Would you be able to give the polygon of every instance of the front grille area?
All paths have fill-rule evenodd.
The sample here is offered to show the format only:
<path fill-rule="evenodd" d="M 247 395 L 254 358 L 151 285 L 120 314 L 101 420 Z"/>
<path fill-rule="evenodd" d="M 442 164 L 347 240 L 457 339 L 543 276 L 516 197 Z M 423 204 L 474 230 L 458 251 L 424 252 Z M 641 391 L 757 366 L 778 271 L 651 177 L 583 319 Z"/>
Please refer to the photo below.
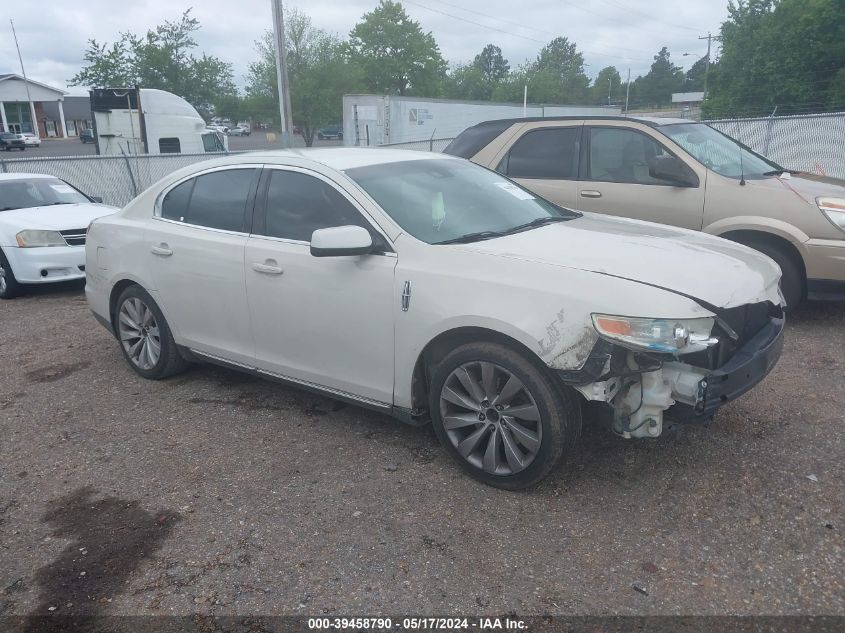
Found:
<path fill-rule="evenodd" d="M 86 242 L 86 229 L 72 229 L 59 231 L 69 246 L 84 246 Z"/>
<path fill-rule="evenodd" d="M 768 301 L 719 310 L 717 314 L 718 318 L 712 334 L 720 340 L 719 344 L 704 351 L 683 356 L 683 361 L 692 365 L 713 370 L 722 366 L 732 358 L 737 349 L 741 348 L 763 328 L 767 325 L 772 317 L 782 317 L 783 313 L 781 308 Z M 731 335 L 736 335 L 736 341 Z"/>

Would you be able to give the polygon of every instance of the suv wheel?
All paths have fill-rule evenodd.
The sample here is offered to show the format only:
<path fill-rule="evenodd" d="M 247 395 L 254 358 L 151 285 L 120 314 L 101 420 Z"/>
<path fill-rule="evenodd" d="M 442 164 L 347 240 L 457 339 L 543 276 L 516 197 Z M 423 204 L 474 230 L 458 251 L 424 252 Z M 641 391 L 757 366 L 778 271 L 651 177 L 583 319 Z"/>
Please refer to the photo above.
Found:
<path fill-rule="evenodd" d="M 454 349 L 434 370 L 430 392 L 430 410 L 435 431 L 445 448 L 467 473 L 480 481 L 496 487 L 513 490 L 531 486 L 547 475 L 571 447 L 580 433 L 581 423 L 580 408 L 572 393 L 555 385 L 545 373 L 523 355 L 505 346 L 494 343 L 470 343 Z"/>
<path fill-rule="evenodd" d="M 781 269 L 782 275 L 780 285 L 788 308 L 795 309 L 801 302 L 804 295 L 804 276 L 800 268 L 789 255 L 782 248 L 764 241 L 749 240 L 746 245 L 766 255 L 775 261 Z"/>
<path fill-rule="evenodd" d="M 9 263 L 2 251 L 0 251 L 0 298 L 5 299 L 10 299 L 19 295 L 21 291 L 21 286 L 16 279 Z"/>
<path fill-rule="evenodd" d="M 124 290 L 118 299 L 116 307 L 116 332 L 124 356 L 131 367 L 144 378 L 157 380 L 171 376 L 184 370 L 189 364 L 179 353 L 168 325 L 161 311 L 148 293 L 139 286 L 133 285 Z"/>

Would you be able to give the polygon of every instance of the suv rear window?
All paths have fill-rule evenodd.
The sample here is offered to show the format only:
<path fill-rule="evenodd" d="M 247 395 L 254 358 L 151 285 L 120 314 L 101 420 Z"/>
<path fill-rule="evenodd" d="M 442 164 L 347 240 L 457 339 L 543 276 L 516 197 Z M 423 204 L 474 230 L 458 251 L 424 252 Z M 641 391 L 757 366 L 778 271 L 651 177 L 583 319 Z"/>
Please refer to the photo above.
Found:
<path fill-rule="evenodd" d="M 469 159 L 471 158 L 492 141 L 505 130 L 515 123 L 512 119 L 490 121 L 478 124 L 467 129 L 450 142 L 448 146 L 444 149 L 443 153 Z"/>

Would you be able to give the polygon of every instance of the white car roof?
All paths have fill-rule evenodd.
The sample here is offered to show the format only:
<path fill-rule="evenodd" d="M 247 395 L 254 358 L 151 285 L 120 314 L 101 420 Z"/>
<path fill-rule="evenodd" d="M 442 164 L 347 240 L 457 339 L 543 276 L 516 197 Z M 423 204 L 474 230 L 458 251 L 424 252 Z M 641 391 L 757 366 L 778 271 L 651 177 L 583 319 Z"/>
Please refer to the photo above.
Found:
<path fill-rule="evenodd" d="M 336 170 L 341 171 L 354 168 L 403 161 L 436 159 L 461 160 L 452 156 L 422 151 L 380 148 L 340 147 L 333 148 L 314 148 L 250 152 L 248 156 L 270 163 L 286 164 L 290 158 L 310 160 Z"/>
<path fill-rule="evenodd" d="M 36 179 L 54 179 L 58 177 L 47 174 L 16 173 L 0 173 L 0 181 L 7 180 Z"/>

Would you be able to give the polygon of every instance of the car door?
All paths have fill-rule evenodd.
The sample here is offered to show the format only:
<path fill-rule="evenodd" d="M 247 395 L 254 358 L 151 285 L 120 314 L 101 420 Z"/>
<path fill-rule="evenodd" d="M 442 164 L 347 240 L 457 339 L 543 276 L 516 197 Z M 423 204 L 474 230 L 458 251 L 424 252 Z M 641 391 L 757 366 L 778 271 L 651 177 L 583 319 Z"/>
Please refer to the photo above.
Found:
<path fill-rule="evenodd" d="M 494 166 L 497 170 L 542 197 L 567 208 L 577 208 L 577 181 L 581 131 L 584 121 L 572 120 L 553 125 L 540 123 L 528 124 L 496 159 L 498 161 Z"/>
<path fill-rule="evenodd" d="M 257 367 L 263 372 L 307 385 L 323 388 L 375 404 L 391 405 L 393 396 L 393 307 L 400 300 L 392 288 L 397 256 L 349 195 L 329 179 L 312 171 L 291 167 L 268 167 L 263 178 L 255 226 L 246 247 L 246 288 L 255 342 Z M 369 229 L 383 252 L 364 256 L 315 257 L 310 254 L 310 237 L 316 229 L 356 224 Z"/>
<path fill-rule="evenodd" d="M 160 196 L 155 215 L 144 234 L 150 248 L 148 256 L 155 285 L 153 294 L 181 343 L 200 353 L 252 366 L 254 353 L 246 296 L 244 273 L 244 256 L 260 169 L 255 166 L 233 166 L 214 169 L 176 184 Z"/>
<path fill-rule="evenodd" d="M 706 170 L 694 168 L 681 158 L 686 168 L 696 175 L 697 186 L 678 186 L 671 182 L 658 179 L 649 175 L 650 161 L 656 157 L 666 155 L 678 156 L 645 130 L 631 127 L 629 121 L 621 125 L 611 122 L 584 126 L 577 209 L 650 221 L 698 230 L 702 228 L 705 195 Z"/>

